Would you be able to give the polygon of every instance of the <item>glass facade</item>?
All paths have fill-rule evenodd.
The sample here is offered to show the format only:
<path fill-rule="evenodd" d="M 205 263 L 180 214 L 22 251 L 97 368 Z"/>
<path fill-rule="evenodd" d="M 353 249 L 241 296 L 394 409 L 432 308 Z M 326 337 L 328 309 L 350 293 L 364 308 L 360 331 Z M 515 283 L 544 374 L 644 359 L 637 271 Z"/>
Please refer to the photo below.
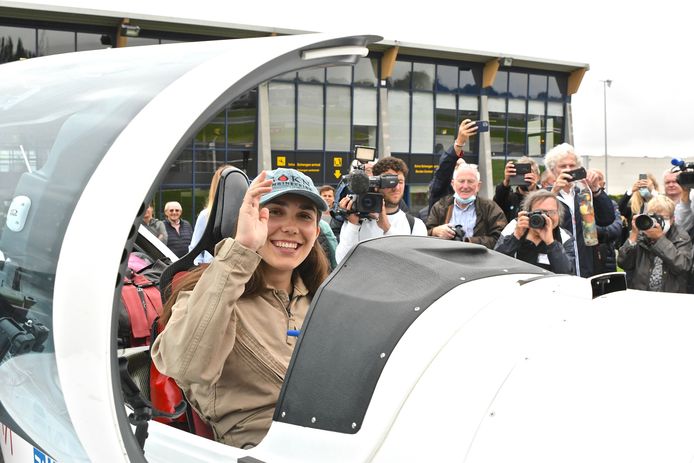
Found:
<path fill-rule="evenodd" d="M 423 188 L 429 183 L 440 156 L 455 140 L 459 123 L 465 119 L 480 119 L 483 98 L 487 99 L 491 153 L 494 158 L 515 158 L 525 155 L 540 157 L 565 138 L 565 103 L 570 101 L 566 91 L 568 74 L 501 67 L 490 87 L 482 87 L 483 64 L 398 56 L 389 79 L 383 81 L 380 75 L 382 56 L 373 52 L 369 57 L 360 59 L 355 66 L 309 69 L 283 75 L 269 82 L 269 136 L 273 166 L 297 167 L 313 178 L 316 184 L 335 184 L 346 171 L 354 145 L 375 146 L 379 152 L 389 151 L 407 162 L 410 167 L 409 186 Z M 193 220 L 205 202 L 209 181 L 215 169 L 225 163 L 245 169 L 251 177 L 256 174 L 258 162 L 257 140 L 258 132 L 257 91 L 253 90 L 216 116 L 184 149 L 167 174 L 155 198 L 158 211 L 165 201 L 175 199 L 182 203 L 186 217 Z M 110 47 L 115 40 L 114 29 L 92 26 L 21 27 L 16 24 L 3 25 L 0 19 L 0 63 L 37 56 Z M 154 35 L 127 38 L 127 47 L 204 39 L 200 37 L 173 35 L 159 32 Z M 463 149 L 469 162 L 479 161 L 479 136 L 473 136 Z M 382 139 L 388 146 L 378 146 Z"/>

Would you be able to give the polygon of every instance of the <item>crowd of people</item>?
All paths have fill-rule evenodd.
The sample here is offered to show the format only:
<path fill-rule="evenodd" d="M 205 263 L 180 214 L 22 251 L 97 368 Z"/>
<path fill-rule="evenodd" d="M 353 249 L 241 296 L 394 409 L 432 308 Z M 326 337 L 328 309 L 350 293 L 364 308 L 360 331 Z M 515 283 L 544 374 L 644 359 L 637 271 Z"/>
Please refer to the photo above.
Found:
<path fill-rule="evenodd" d="M 566 142 L 551 149 L 544 158 L 544 172 L 532 158 L 508 162 L 493 199 L 478 197 L 481 181 L 477 166 L 464 161 L 462 148 L 477 129 L 469 120 L 461 122 L 454 145 L 444 152 L 430 187 L 429 206 L 413 216 L 403 200 L 408 165 L 396 157 L 386 157 L 365 167 L 369 176 L 389 175 L 398 180 L 392 186 L 378 189 L 384 203 L 373 212 L 356 213 L 353 196 L 336 197 L 337 192 L 330 186 L 316 188 L 310 178 L 292 168 L 261 172 L 246 192 L 239 214 L 236 236 L 219 242 L 213 256 L 200 256 L 200 264 L 175 288 L 161 318 L 162 331 L 151 348 L 155 367 L 176 380 L 191 404 L 212 427 L 216 440 L 245 449 L 257 445 L 269 429 L 273 412 L 296 340 L 294 333 L 302 327 L 311 299 L 327 275 L 361 240 L 390 235 L 419 235 L 480 245 L 556 273 L 590 277 L 601 273 L 625 270 L 629 288 L 651 291 L 692 292 L 692 253 L 691 236 L 694 232 L 694 194 L 678 184 L 676 172 L 663 173 L 664 193 L 660 193 L 656 176 L 642 173 L 617 203 L 606 194 L 604 175 L 598 169 L 584 170 L 581 157 Z M 159 222 L 149 208 L 145 216 L 146 226 L 180 256 L 192 249 L 199 224 L 203 228 L 212 197 L 194 227 L 181 218 L 181 204 L 171 201 L 164 206 L 166 220 Z M 337 208 L 341 214 L 329 214 Z"/>

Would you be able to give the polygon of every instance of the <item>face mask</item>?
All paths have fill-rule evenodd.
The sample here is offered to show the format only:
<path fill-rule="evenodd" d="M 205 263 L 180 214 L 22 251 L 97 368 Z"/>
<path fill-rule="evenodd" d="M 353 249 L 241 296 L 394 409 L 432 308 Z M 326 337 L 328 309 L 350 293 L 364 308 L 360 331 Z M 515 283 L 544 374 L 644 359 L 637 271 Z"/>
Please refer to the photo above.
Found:
<path fill-rule="evenodd" d="M 466 199 L 461 198 L 458 194 L 459 193 L 455 193 L 454 197 L 456 202 L 460 205 L 468 205 L 476 200 L 476 195 L 473 195 Z"/>
<path fill-rule="evenodd" d="M 645 187 L 643 187 L 638 190 L 640 194 L 644 201 L 649 201 L 652 197 L 652 195 L 649 189 Z"/>

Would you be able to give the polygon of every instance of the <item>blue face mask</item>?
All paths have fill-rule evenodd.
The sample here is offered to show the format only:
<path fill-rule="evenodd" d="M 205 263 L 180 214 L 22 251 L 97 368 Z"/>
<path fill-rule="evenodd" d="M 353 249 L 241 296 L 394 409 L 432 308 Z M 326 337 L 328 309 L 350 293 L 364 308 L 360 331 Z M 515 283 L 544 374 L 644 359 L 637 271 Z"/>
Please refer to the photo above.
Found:
<path fill-rule="evenodd" d="M 466 199 L 461 198 L 458 194 L 459 193 L 455 193 L 454 196 L 456 203 L 462 206 L 467 205 L 475 201 L 476 197 L 476 195 L 471 196 Z"/>
<path fill-rule="evenodd" d="M 652 195 L 649 189 L 645 187 L 643 187 L 638 190 L 640 194 L 644 201 L 649 201 L 652 197 Z"/>

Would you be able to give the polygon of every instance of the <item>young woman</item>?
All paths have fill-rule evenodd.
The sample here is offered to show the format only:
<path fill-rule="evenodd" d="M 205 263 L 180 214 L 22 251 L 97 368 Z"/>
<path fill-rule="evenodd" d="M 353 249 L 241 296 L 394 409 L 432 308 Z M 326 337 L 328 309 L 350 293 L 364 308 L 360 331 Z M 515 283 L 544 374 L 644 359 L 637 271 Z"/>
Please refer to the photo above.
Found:
<path fill-rule="evenodd" d="M 301 329 L 311 298 L 328 273 L 328 262 L 317 240 L 322 211 L 327 207 L 309 177 L 291 168 L 261 173 L 251 184 L 240 208 L 236 237 L 223 240 L 217 245 L 214 260 L 207 266 L 193 270 L 165 307 L 161 323 L 165 326 L 152 346 L 152 359 L 161 372 L 175 379 L 191 404 L 212 427 L 217 441 L 245 449 L 257 445 L 268 431 L 277 399 L 297 339 L 290 331 Z"/>

